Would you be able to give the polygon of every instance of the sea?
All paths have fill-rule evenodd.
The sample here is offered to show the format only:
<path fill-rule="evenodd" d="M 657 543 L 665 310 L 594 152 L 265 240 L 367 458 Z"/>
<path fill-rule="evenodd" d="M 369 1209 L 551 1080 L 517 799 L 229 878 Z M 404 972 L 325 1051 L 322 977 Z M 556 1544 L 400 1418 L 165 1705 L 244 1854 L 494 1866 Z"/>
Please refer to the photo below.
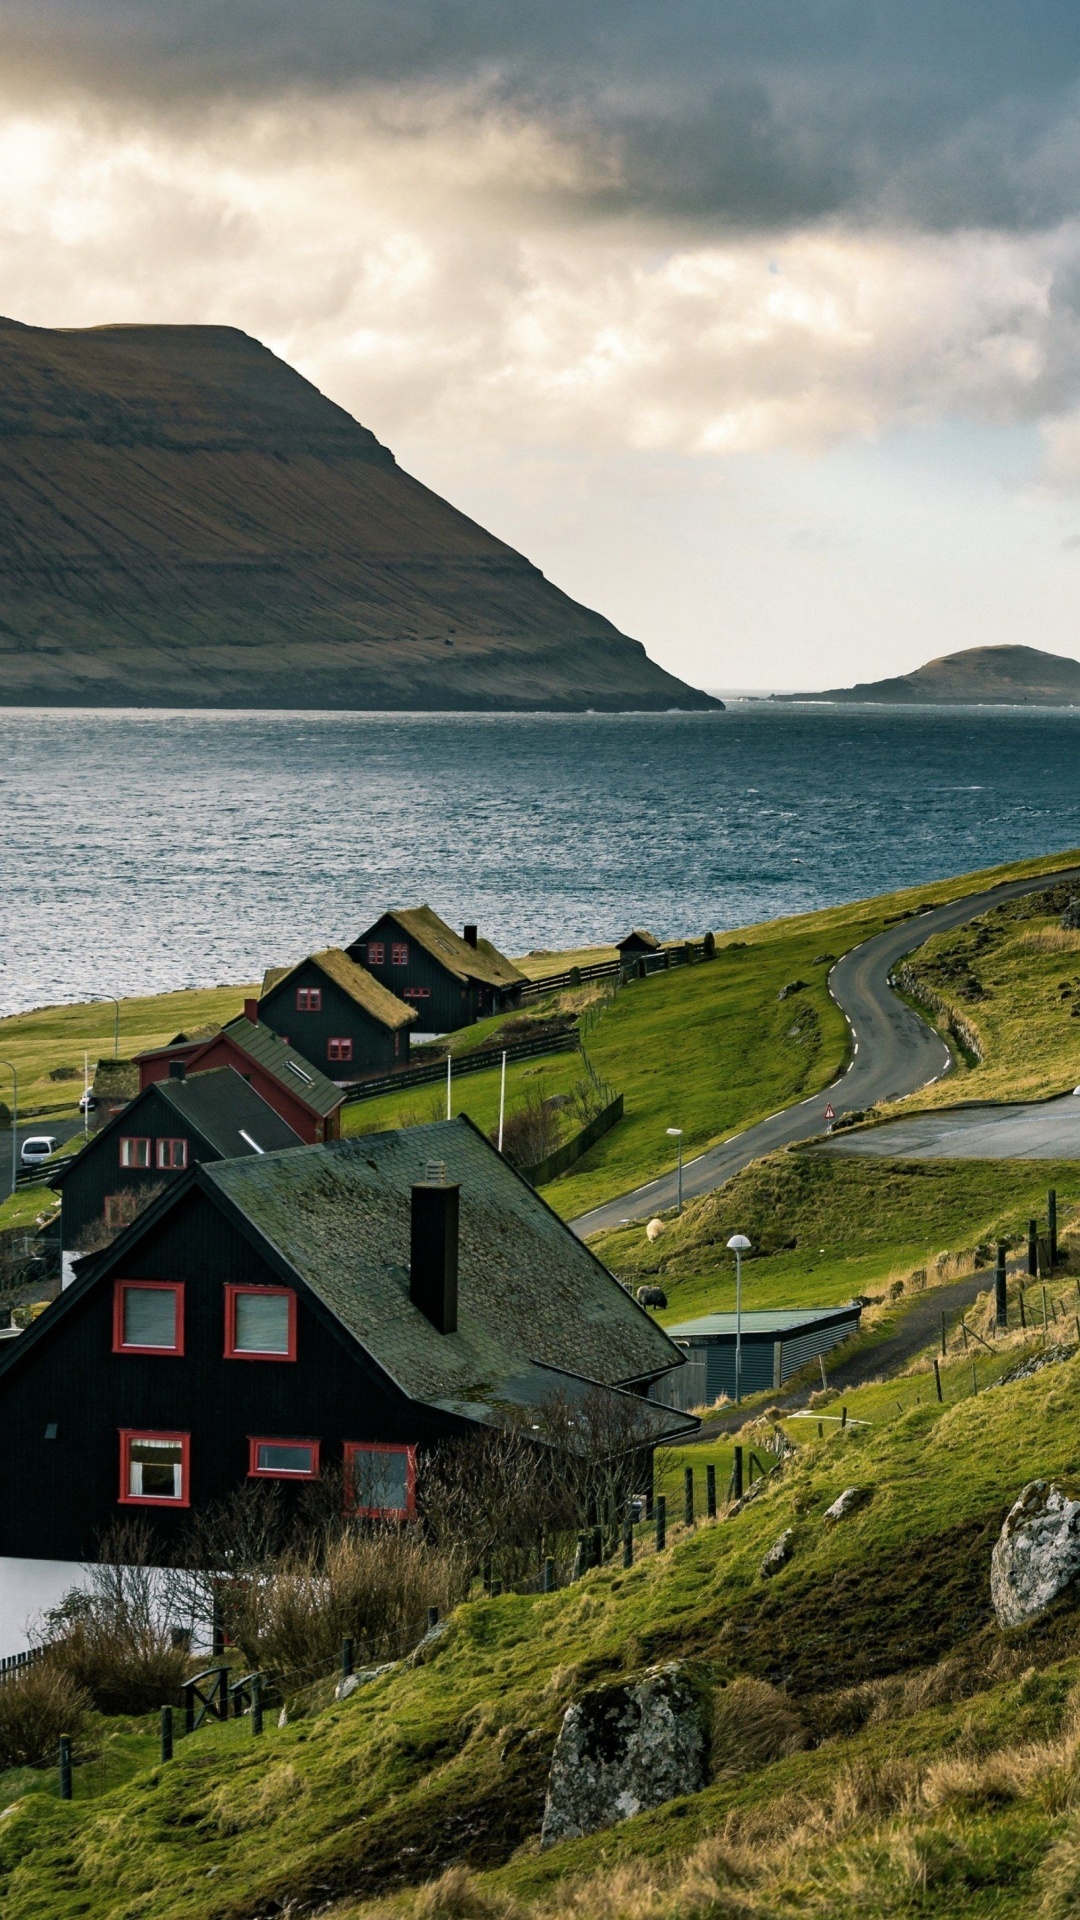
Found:
<path fill-rule="evenodd" d="M 387 906 L 428 902 L 456 927 L 471 921 L 508 954 L 607 942 L 640 925 L 664 937 L 696 936 L 1080 844 L 1080 712 L 1001 708 L 898 709 L 787 705 L 737 698 L 722 713 L 642 715 L 471 715 L 0 709 L 0 1010 L 260 979 L 263 969 L 354 938 Z"/>

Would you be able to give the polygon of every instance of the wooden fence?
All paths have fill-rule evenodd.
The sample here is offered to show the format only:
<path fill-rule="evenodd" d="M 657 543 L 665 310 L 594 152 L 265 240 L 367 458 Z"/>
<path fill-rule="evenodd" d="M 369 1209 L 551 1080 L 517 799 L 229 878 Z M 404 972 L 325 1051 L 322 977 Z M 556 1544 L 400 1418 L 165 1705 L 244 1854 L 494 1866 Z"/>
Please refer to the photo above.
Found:
<path fill-rule="evenodd" d="M 544 1035 L 509 1043 L 506 1047 L 484 1048 L 459 1056 L 452 1056 L 452 1077 L 454 1082 L 463 1075 L 500 1067 L 504 1051 L 508 1062 L 579 1049 L 579 1036 L 574 1028 L 561 1033 Z M 447 1059 L 405 1069 L 379 1079 L 349 1087 L 345 1093 L 346 1105 L 415 1086 L 445 1082 L 447 1075 Z"/>
<path fill-rule="evenodd" d="M 578 1160 L 623 1117 L 624 1096 L 620 1093 L 576 1135 L 532 1167 L 519 1169 L 523 1177 L 536 1187 L 555 1179 Z"/>

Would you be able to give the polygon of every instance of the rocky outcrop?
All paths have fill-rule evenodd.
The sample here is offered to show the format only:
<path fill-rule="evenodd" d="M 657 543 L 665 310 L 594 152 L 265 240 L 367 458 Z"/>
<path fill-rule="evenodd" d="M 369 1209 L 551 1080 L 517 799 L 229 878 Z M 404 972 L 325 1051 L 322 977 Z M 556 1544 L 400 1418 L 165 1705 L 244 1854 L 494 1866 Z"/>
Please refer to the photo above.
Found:
<path fill-rule="evenodd" d="M 991 1596 L 998 1623 L 1003 1628 L 1017 1628 L 1036 1618 L 1080 1579 L 1080 1501 L 1074 1501 L 1050 1483 L 1034 1481 L 1025 1486 L 1005 1520 L 991 1559 Z"/>
<path fill-rule="evenodd" d="M 567 1708 L 552 1759 L 541 1836 L 542 1846 L 596 1831 L 682 1795 L 698 1792 L 705 1785 L 707 1749 L 706 1715 L 701 1695 L 681 1663 L 648 1670 L 640 1679 L 590 1690 Z"/>
<path fill-rule="evenodd" d="M 760 1569 L 761 1576 L 767 1579 L 779 1572 L 791 1560 L 794 1544 L 794 1529 L 788 1528 L 783 1531 L 764 1556 Z"/>
<path fill-rule="evenodd" d="M 655 665 L 639 644 L 550 583 L 535 566 L 401 470 L 386 446 L 257 341 L 233 327 L 138 326 L 51 330 L 0 320 L 0 578 L 0 704 L 250 708 L 640 710 L 723 706 Z"/>
<path fill-rule="evenodd" d="M 848 1517 L 870 1501 L 873 1489 L 853 1486 L 844 1490 L 824 1513 L 823 1519 L 830 1522 L 838 1522 Z"/>

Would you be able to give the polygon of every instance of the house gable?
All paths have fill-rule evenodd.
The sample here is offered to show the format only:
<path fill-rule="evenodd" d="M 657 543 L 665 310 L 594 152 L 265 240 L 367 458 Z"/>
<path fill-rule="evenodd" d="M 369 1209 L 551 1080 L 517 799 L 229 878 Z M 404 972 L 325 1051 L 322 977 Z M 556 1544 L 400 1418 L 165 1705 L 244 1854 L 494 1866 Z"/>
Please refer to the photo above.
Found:
<path fill-rule="evenodd" d="M 374 1073 L 390 1073 L 408 1062 L 408 1029 L 417 1015 L 339 949 L 308 957 L 293 968 L 279 974 L 259 1003 L 260 1020 L 277 1034 L 287 1036 L 309 1060 L 335 1081 L 347 1081 Z"/>
<path fill-rule="evenodd" d="M 143 1091 L 88 1142 L 72 1162 L 58 1173 L 52 1183 L 61 1194 L 61 1245 L 66 1251 L 77 1250 L 79 1241 L 96 1222 L 102 1221 L 113 1230 L 124 1224 L 124 1211 L 145 1204 L 146 1196 L 175 1180 L 185 1168 L 158 1168 L 158 1140 L 183 1140 L 186 1144 L 186 1162 L 219 1157 L 216 1149 L 189 1117 L 179 1114 L 168 1102 L 161 1087 L 155 1084 Z M 146 1142 L 147 1166 L 122 1165 L 124 1141 Z M 106 1219 L 110 1203 L 114 1205 L 115 1219 Z"/>

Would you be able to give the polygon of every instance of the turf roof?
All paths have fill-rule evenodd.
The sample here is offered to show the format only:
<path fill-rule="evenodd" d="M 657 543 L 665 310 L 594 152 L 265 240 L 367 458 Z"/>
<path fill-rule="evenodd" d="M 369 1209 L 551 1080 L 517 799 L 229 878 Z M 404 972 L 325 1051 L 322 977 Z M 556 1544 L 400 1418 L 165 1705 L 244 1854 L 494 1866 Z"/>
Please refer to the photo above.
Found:
<path fill-rule="evenodd" d="M 262 993 L 263 1000 L 307 964 L 313 965 L 338 987 L 374 1021 L 391 1031 L 397 1031 L 415 1022 L 417 1014 L 342 949 L 330 948 L 311 954 L 290 968 L 269 968 L 264 978 Z"/>
<path fill-rule="evenodd" d="M 465 1117 L 450 1121 L 344 1140 L 245 1161 L 220 1162 L 200 1168 L 199 1181 L 220 1193 L 313 1291 L 410 1397 L 472 1419 L 490 1420 L 499 1401 L 534 1404 L 551 1387 L 539 1380 L 539 1369 L 556 1369 L 610 1386 L 661 1375 L 684 1359 L 665 1334 Z M 444 1165 L 447 1179 L 461 1188 L 458 1330 L 441 1335 L 409 1298 L 411 1187 L 427 1178 L 432 1161 Z"/>
<path fill-rule="evenodd" d="M 525 982 L 526 977 L 488 941 L 481 939 L 475 948 L 456 932 L 428 905 L 412 909 L 388 910 L 389 916 L 418 944 L 462 981 L 473 980 L 500 988 L 508 988 Z"/>

